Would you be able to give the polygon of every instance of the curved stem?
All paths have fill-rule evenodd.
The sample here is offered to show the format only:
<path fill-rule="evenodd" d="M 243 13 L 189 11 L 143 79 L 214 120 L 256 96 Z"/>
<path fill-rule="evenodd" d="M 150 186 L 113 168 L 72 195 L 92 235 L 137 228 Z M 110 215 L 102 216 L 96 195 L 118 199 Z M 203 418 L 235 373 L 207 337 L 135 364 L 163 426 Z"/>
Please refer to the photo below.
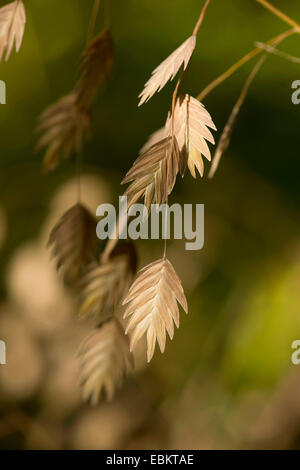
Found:
<path fill-rule="evenodd" d="M 294 28 L 299 34 L 300 32 L 300 25 L 295 21 L 287 15 L 274 6 L 269 2 L 266 0 L 255 0 L 275 15 Z"/>
<path fill-rule="evenodd" d="M 199 18 L 193 31 L 193 35 L 195 35 L 196 36 L 203 21 L 205 14 L 210 2 L 210 0 L 207 0 L 200 14 Z"/>
<path fill-rule="evenodd" d="M 239 113 L 248 93 L 250 87 L 261 67 L 264 63 L 267 58 L 268 58 L 268 54 L 264 54 L 258 61 L 252 70 L 246 81 L 231 113 L 226 124 L 221 136 L 213 159 L 208 178 L 213 178 L 214 175 L 219 165 L 222 156 L 228 147 L 229 146 L 233 130 Z M 280 38 L 273 42 L 274 46 L 277 46 L 285 37 L 283 34 Z"/>
<path fill-rule="evenodd" d="M 101 0 L 94 0 L 94 2 L 93 6 L 89 23 L 88 28 L 86 43 L 88 44 L 90 41 L 92 39 L 95 27 L 96 21 L 98 14 L 101 2 Z"/>
<path fill-rule="evenodd" d="M 236 71 L 258 54 L 262 53 L 262 48 L 256 48 L 251 51 L 240 59 L 239 61 L 234 64 L 227 70 L 208 85 L 201 91 L 197 97 L 198 100 L 201 101 L 213 90 L 224 81 L 228 78 Z M 297 32 L 294 28 L 286 31 L 266 42 L 267 45 L 272 45 L 278 41 L 278 40 L 282 40 L 288 37 Z"/>

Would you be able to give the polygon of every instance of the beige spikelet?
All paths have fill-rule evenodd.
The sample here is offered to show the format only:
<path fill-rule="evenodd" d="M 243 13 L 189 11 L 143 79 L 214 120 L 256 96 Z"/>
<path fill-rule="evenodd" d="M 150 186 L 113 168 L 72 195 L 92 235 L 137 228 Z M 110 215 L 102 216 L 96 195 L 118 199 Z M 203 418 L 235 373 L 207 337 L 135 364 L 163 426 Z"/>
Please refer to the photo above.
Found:
<path fill-rule="evenodd" d="M 13 2 L 6 5 L 0 9 L 0 62 L 2 59 L 6 48 L 5 60 L 8 60 L 12 51 L 14 43 L 16 44 L 16 52 L 18 52 L 21 46 L 25 29 L 26 15 L 24 5 L 22 0 L 17 0 Z"/>
<path fill-rule="evenodd" d="M 78 279 L 84 269 L 94 258 L 95 251 L 97 246 L 96 227 L 96 220 L 85 207 L 78 203 L 68 210 L 60 219 L 50 234 L 48 245 L 52 250 L 52 254 L 56 259 L 57 269 L 62 271 L 63 275 L 66 280 L 74 281 Z"/>
<path fill-rule="evenodd" d="M 80 153 L 85 137 L 89 135 L 91 127 L 91 119 L 88 111 L 77 106 L 77 95 L 75 92 L 65 96 L 45 110 L 39 119 L 40 121 L 39 130 L 44 132 L 44 133 L 37 145 L 37 149 L 46 148 L 44 160 L 44 169 L 48 171 L 56 168 L 62 157 L 68 158 L 74 150 Z"/>
<path fill-rule="evenodd" d="M 202 156 L 203 154 L 210 162 L 211 158 L 211 153 L 206 141 L 215 144 L 214 138 L 209 129 L 217 130 L 210 115 L 203 105 L 196 99 L 187 94 L 184 97 L 178 98 L 174 112 L 174 134 L 177 140 L 180 152 L 180 172 L 183 176 L 187 162 L 191 175 L 196 178 L 196 168 L 199 172 L 203 177 L 204 167 Z M 146 152 L 150 146 L 155 144 L 158 139 L 164 138 L 172 133 L 172 119 L 169 113 L 165 126 L 159 129 L 151 135 L 143 147 L 141 151 Z"/>
<path fill-rule="evenodd" d="M 179 311 L 177 302 L 179 302 L 187 314 L 188 308 L 187 303 L 181 283 L 172 265 L 167 259 L 164 258 L 150 264 L 140 271 L 138 277 L 131 287 L 128 294 L 123 303 L 128 305 L 123 318 L 130 318 L 127 326 L 126 333 L 132 331 L 130 346 L 131 351 L 134 349 L 136 344 L 143 335 L 147 334 L 147 357 L 148 363 L 152 359 L 157 341 L 159 345 L 161 352 L 164 352 L 166 341 L 166 330 L 172 340 L 174 332 L 174 324 L 179 327 Z"/>
<path fill-rule="evenodd" d="M 158 92 L 165 86 L 167 82 L 175 77 L 179 70 L 182 65 L 184 70 L 185 70 L 189 62 L 196 45 L 196 36 L 192 35 L 153 71 L 151 77 L 145 85 L 143 90 L 139 96 L 140 99 L 139 106 L 146 102 L 158 91 Z"/>
<path fill-rule="evenodd" d="M 88 337 L 82 344 L 79 352 L 81 360 L 81 377 L 82 397 L 84 401 L 90 401 L 92 405 L 96 405 L 99 401 L 102 391 L 105 392 L 108 401 L 113 398 L 116 388 L 121 386 L 124 377 L 130 368 L 133 367 L 133 358 L 129 348 L 129 344 L 123 328 L 116 318 L 112 318 L 103 324 Z"/>
<path fill-rule="evenodd" d="M 187 162 L 190 172 L 195 179 L 196 173 L 195 168 L 199 171 L 200 175 L 203 176 L 204 165 L 202 155 L 209 161 L 211 160 L 211 153 L 206 141 L 215 144 L 214 138 L 209 129 L 217 130 L 210 115 L 203 105 L 196 99 L 187 94 L 177 100 L 174 115 L 174 131 L 181 152 L 186 152 L 187 156 Z M 166 124 L 166 132 L 171 134 L 172 124 L 172 119 L 169 117 Z"/>
<path fill-rule="evenodd" d="M 144 197 L 145 204 L 148 210 L 153 203 L 160 204 L 166 201 L 167 197 L 171 192 L 174 186 L 179 167 L 179 150 L 177 141 L 175 137 L 167 137 L 154 145 L 138 157 L 129 171 L 123 180 L 121 184 L 132 182 L 124 194 L 129 198 L 128 203 L 129 205 Z"/>
<path fill-rule="evenodd" d="M 109 29 L 106 29 L 89 43 L 82 56 L 80 72 L 80 78 L 76 87 L 77 93 L 77 105 L 86 109 L 90 108 L 91 104 L 111 70 L 114 59 L 114 46 Z"/>
<path fill-rule="evenodd" d="M 137 258 L 135 247 L 132 243 L 124 243 L 112 251 L 109 258 L 106 262 L 94 263 L 89 267 L 82 280 L 83 289 L 82 292 L 82 303 L 80 311 L 80 316 L 85 317 L 104 318 L 108 315 L 111 315 L 121 301 L 128 289 L 131 283 L 136 270 Z"/>

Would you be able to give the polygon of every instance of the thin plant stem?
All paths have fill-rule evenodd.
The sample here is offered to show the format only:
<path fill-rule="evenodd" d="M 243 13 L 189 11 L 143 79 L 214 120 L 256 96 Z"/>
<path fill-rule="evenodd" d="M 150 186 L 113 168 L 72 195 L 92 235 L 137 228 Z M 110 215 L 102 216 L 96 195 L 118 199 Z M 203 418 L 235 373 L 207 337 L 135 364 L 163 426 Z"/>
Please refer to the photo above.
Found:
<path fill-rule="evenodd" d="M 82 202 L 81 201 L 81 182 L 82 164 L 82 153 L 80 150 L 77 154 L 76 163 L 76 167 L 77 185 L 77 195 L 78 203 Z"/>
<path fill-rule="evenodd" d="M 261 67 L 265 61 L 267 57 L 266 53 L 264 56 L 259 59 L 255 66 L 252 70 L 244 86 L 243 87 L 238 99 L 229 117 L 222 134 L 213 159 L 208 178 L 212 179 L 219 165 L 222 156 L 228 147 L 230 142 L 230 138 L 240 109 L 246 97 L 250 87 L 253 81 Z"/>
<path fill-rule="evenodd" d="M 88 44 L 92 38 L 93 36 L 94 31 L 97 18 L 101 2 L 101 0 L 94 0 L 94 2 L 92 10 L 88 27 L 86 42 Z"/>
<path fill-rule="evenodd" d="M 274 47 L 260 42 L 256 42 L 256 46 L 266 51 L 267 52 L 287 60 L 293 63 L 295 63 L 300 64 L 300 58 L 298 57 L 293 56 L 282 51 L 281 51 Z"/>
<path fill-rule="evenodd" d="M 249 52 L 213 81 L 202 90 L 197 97 L 198 100 L 201 101 L 212 91 L 219 85 L 223 82 L 239 69 L 253 58 L 262 52 L 262 48 L 256 48 Z M 272 45 L 278 41 L 278 40 L 282 40 L 288 37 L 297 32 L 294 28 L 286 31 L 266 42 L 267 45 Z"/>
<path fill-rule="evenodd" d="M 266 0 L 255 0 L 275 15 L 294 28 L 299 34 L 300 32 L 300 25 L 295 21 L 284 13 L 274 6 L 269 2 Z"/>
<path fill-rule="evenodd" d="M 200 14 L 199 18 L 193 31 L 193 35 L 197 36 L 200 27 L 202 23 L 205 16 L 205 14 L 210 2 L 210 0 L 206 0 L 206 2 Z"/>
<path fill-rule="evenodd" d="M 261 67 L 264 63 L 267 58 L 268 58 L 268 54 L 264 54 L 258 61 L 252 70 L 244 85 L 236 103 L 230 115 L 223 131 L 216 150 L 209 173 L 208 178 L 213 178 L 214 175 L 219 165 L 222 156 L 228 147 L 230 143 L 231 136 L 239 113 L 248 93 L 249 89 Z M 273 42 L 274 45 L 278 45 L 285 37 L 282 37 Z"/>

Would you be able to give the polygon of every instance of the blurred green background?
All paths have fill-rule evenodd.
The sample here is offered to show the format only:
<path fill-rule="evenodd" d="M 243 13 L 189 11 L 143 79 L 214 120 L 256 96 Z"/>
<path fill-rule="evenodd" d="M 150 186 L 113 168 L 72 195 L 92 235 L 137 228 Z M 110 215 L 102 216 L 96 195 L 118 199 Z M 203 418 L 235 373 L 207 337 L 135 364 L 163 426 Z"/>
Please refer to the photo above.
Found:
<path fill-rule="evenodd" d="M 84 47 L 92 0 L 25 0 L 27 23 L 21 51 L 0 65 L 0 78 L 7 84 L 7 104 L 0 107 L 1 148 L 0 197 L 1 213 L 0 338 L 7 342 L 7 365 L 0 368 L 0 448 L 204 448 L 300 448 L 300 367 L 291 364 L 292 342 L 300 338 L 299 285 L 300 276 L 299 191 L 300 106 L 291 104 L 292 82 L 300 79 L 300 66 L 271 55 L 253 83 L 234 132 L 232 141 L 213 180 L 185 178 L 178 180 L 171 201 L 205 203 L 205 248 L 199 252 L 184 252 L 184 242 L 170 242 L 169 256 L 183 282 L 189 303 L 189 316 L 182 315 L 181 325 L 163 356 L 157 351 L 149 367 L 139 360 L 138 373 L 129 378 L 113 403 L 104 403 L 94 409 L 80 404 L 74 355 L 85 330 L 74 318 L 75 301 L 73 293 L 64 290 L 56 276 L 45 248 L 48 232 L 61 213 L 75 202 L 75 160 L 64 161 L 56 171 L 44 175 L 41 168 L 42 154 L 35 153 L 37 117 L 48 105 L 71 91 L 76 81 L 79 58 Z M 197 0 L 111 0 L 111 28 L 116 47 L 116 60 L 112 75 L 94 106 L 93 138 L 84 148 L 83 198 L 92 211 L 102 202 L 115 202 L 122 191 L 120 181 L 150 134 L 164 123 L 170 104 L 174 82 L 170 83 L 146 105 L 137 108 L 137 97 L 153 69 L 190 35 L 204 2 Z M 210 82 L 251 49 L 256 41 L 263 42 L 290 28 L 252 0 L 212 0 L 204 22 L 199 32 L 196 50 L 184 79 L 184 90 L 195 96 Z M 204 102 L 220 133 L 254 63 L 254 59 L 211 93 Z M 161 254 L 161 243 L 150 241 L 137 243 L 141 266 Z M 276 0 L 272 3 L 300 23 L 299 0 Z M 300 38 L 296 34 L 278 47 L 299 58 Z M 103 27 L 103 5 L 97 23 L 97 32 Z"/>

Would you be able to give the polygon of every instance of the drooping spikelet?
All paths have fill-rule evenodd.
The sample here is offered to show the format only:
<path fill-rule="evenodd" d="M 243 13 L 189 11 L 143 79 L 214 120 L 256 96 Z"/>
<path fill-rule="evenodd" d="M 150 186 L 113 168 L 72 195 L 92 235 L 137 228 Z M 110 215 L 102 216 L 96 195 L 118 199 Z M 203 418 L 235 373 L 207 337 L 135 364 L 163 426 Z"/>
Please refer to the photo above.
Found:
<path fill-rule="evenodd" d="M 46 153 L 44 159 L 44 169 L 48 171 L 56 168 L 60 161 L 63 157 L 68 158 L 73 151 L 80 152 L 85 138 L 89 134 L 91 125 L 90 113 L 87 110 L 79 108 L 77 104 L 77 94 L 74 92 L 65 96 L 45 110 L 40 117 L 40 123 L 39 130 L 45 132 L 38 143 L 37 148 L 46 148 Z"/>
<path fill-rule="evenodd" d="M 175 77 L 179 70 L 182 65 L 185 70 L 189 62 L 196 45 L 196 36 L 192 35 L 182 44 L 166 59 L 152 72 L 152 76 L 145 85 L 143 90 L 139 96 L 140 99 L 139 106 L 146 102 L 158 91 L 158 92 L 165 86 L 167 82 Z"/>
<path fill-rule="evenodd" d="M 123 328 L 119 321 L 115 318 L 112 318 L 103 324 L 92 333 L 83 343 L 80 348 L 81 368 L 81 378 L 82 396 L 84 401 L 90 401 L 93 406 L 97 404 L 101 396 L 102 391 L 104 391 L 109 401 L 113 398 L 116 388 L 121 386 L 124 377 L 130 368 L 133 367 L 133 357 L 129 349 L 129 344 Z"/>
<path fill-rule="evenodd" d="M 77 95 L 77 103 L 80 108 L 89 109 L 93 101 L 111 70 L 114 59 L 114 44 L 109 30 L 105 29 L 88 44 L 82 55 L 80 73 L 80 77 L 76 87 Z"/>
<path fill-rule="evenodd" d="M 57 269 L 62 271 L 63 275 L 66 280 L 75 281 L 77 280 L 85 267 L 91 262 L 94 257 L 97 242 L 96 231 L 96 222 L 94 218 L 85 207 L 77 203 L 62 216 L 51 232 L 49 239 L 48 245 L 52 250 L 52 254 L 56 259 Z"/>
<path fill-rule="evenodd" d="M 132 204 L 144 197 L 146 207 L 149 211 L 151 204 L 160 204 L 166 201 L 167 197 L 171 192 L 174 186 L 179 167 L 179 148 L 175 137 L 168 137 L 155 144 L 138 157 L 131 168 L 123 179 L 122 184 L 132 182 L 124 194 L 129 198 L 128 204 Z"/>
<path fill-rule="evenodd" d="M 124 319 L 130 317 L 126 331 L 126 333 L 132 331 L 130 346 L 131 352 L 140 338 L 145 334 L 147 335 L 147 357 L 148 363 L 152 359 L 157 341 L 159 345 L 161 352 L 164 352 L 166 341 L 166 330 L 172 340 L 174 332 L 174 324 L 179 327 L 179 311 L 177 302 L 179 302 L 187 314 L 188 308 L 187 303 L 181 283 L 172 265 L 167 259 L 163 258 L 150 264 L 140 271 L 138 277 L 131 287 L 128 294 L 123 303 L 128 305 L 124 315 Z"/>
<path fill-rule="evenodd" d="M 183 177 L 186 163 L 192 176 L 196 178 L 196 168 L 203 177 L 204 165 L 202 155 L 210 161 L 211 159 L 211 153 L 206 141 L 215 144 L 214 138 L 209 129 L 217 130 L 210 115 L 204 106 L 198 100 L 187 94 L 182 97 L 177 99 L 173 117 L 174 121 L 174 134 L 177 140 L 180 152 L 180 171 Z M 171 135 L 173 128 L 172 117 L 169 113 L 165 126 L 159 129 L 151 135 L 141 151 L 147 152 L 150 145 L 154 145 L 156 140 Z"/>
<path fill-rule="evenodd" d="M 26 15 L 24 5 L 22 0 L 17 0 L 4 6 L 0 10 L 0 62 L 2 59 L 6 48 L 5 60 L 8 60 L 12 51 L 14 43 L 15 41 L 16 47 L 16 52 L 18 52 L 21 46 L 25 29 Z"/>
<path fill-rule="evenodd" d="M 136 271 L 137 257 L 135 248 L 132 242 L 128 242 L 115 248 L 110 255 L 109 259 L 105 262 L 93 263 L 87 270 L 81 282 L 83 286 L 82 295 L 82 302 L 80 312 L 80 316 L 85 317 L 104 318 L 108 315 L 112 315 L 128 290 Z"/>

